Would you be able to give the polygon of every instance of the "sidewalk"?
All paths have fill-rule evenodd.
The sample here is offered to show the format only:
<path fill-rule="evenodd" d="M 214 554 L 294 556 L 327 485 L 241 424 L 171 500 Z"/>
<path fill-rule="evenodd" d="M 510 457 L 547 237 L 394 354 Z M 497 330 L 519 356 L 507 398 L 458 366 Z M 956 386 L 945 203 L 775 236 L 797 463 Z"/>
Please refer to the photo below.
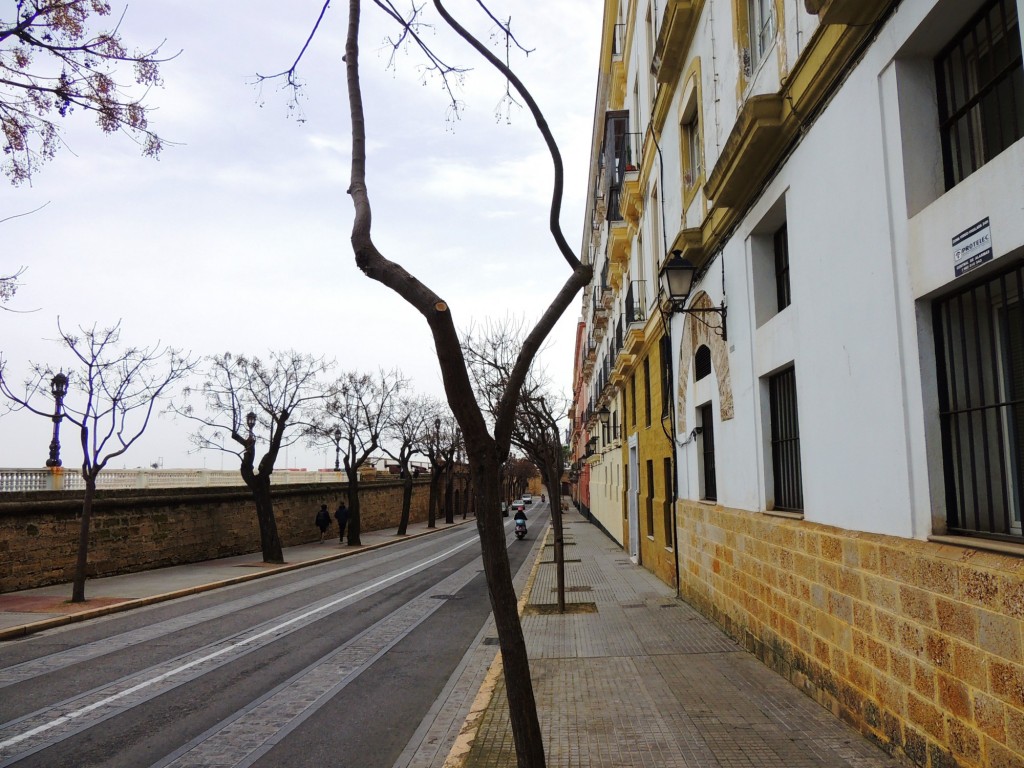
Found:
<path fill-rule="evenodd" d="M 549 768 L 716 768 L 720 767 L 783 768 L 888 768 L 901 765 L 751 656 L 647 571 L 631 563 L 624 550 L 572 510 L 566 516 L 566 600 L 572 609 L 562 616 L 550 611 L 556 600 L 552 547 L 544 547 L 531 579 L 522 619 Z M 500 664 L 493 664 L 474 708 L 444 768 L 513 768 L 516 764 Z"/>
<path fill-rule="evenodd" d="M 567 614 L 556 614 L 555 575 L 551 547 L 535 542 L 536 561 L 522 569 L 516 581 L 549 768 L 894 768 L 901 765 L 752 657 L 646 570 L 631 563 L 624 550 L 573 510 L 565 514 Z M 425 523 L 409 525 L 409 537 L 397 538 L 395 528 L 362 534 L 363 547 L 345 547 L 334 541 L 285 548 L 286 565 L 263 565 L 259 553 L 88 581 L 85 605 L 70 605 L 68 583 L 0 595 L 0 641 L 41 630 L 354 554 L 429 533 Z M 412 768 L 513 768 L 516 764 L 493 622 L 490 618 L 434 707 L 433 720 L 423 725 L 398 764 Z"/>
<path fill-rule="evenodd" d="M 285 563 L 281 565 L 264 564 L 260 552 L 108 577 L 89 579 L 86 583 L 86 603 L 70 604 L 71 587 L 69 583 L 0 594 L 0 642 L 58 626 L 135 608 L 307 566 L 315 562 L 337 559 L 431 533 L 425 522 L 409 524 L 406 537 L 397 538 L 397 527 L 361 533 L 362 546 L 343 545 L 334 539 L 284 548 Z M 452 527 L 439 520 L 434 532 Z M 471 520 L 457 520 L 454 525 L 475 522 Z"/>

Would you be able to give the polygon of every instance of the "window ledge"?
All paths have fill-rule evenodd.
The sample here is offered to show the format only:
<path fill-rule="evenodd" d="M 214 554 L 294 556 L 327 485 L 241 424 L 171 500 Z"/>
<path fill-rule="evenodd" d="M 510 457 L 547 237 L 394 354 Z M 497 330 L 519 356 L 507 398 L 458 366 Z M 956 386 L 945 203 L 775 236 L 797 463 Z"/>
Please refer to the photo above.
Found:
<path fill-rule="evenodd" d="M 1015 543 L 970 536 L 942 535 L 930 535 L 927 540 L 931 542 L 998 553 L 1018 557 L 1024 557 L 1024 543 Z"/>
<path fill-rule="evenodd" d="M 804 520 L 804 512 L 795 512 L 779 510 L 767 510 L 762 513 L 769 516 L 770 516 L 796 520 Z"/>

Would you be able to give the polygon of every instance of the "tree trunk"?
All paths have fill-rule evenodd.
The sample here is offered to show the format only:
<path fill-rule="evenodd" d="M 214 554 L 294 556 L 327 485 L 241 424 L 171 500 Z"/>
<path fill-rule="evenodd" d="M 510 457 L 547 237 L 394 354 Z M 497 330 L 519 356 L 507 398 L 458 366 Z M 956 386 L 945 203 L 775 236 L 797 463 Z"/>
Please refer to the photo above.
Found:
<path fill-rule="evenodd" d="M 491 605 L 499 640 L 514 742 L 519 768 L 543 768 L 545 761 L 543 743 L 532 685 L 526 646 L 518 613 L 518 603 L 512 580 L 508 556 L 505 530 L 500 511 L 500 469 L 491 442 L 486 449 L 469 452 L 478 512 L 476 520 L 481 542 L 482 556 Z M 478 457 L 485 454 L 486 458 L 481 461 Z"/>
<path fill-rule="evenodd" d="M 263 562 L 270 563 L 284 563 L 282 546 L 277 527 L 273 507 L 269 478 L 257 474 L 249 486 L 254 499 L 259 527 Z"/>
<path fill-rule="evenodd" d="M 436 527 L 437 510 L 439 503 L 439 495 L 440 467 L 431 467 L 430 487 L 428 509 L 428 528 L 432 529 Z"/>
<path fill-rule="evenodd" d="M 348 480 L 347 492 L 349 513 L 347 542 L 349 546 L 361 546 L 361 540 L 360 535 L 361 531 L 360 522 L 359 494 L 358 489 L 359 482 L 358 475 L 358 469 L 347 470 Z"/>
<path fill-rule="evenodd" d="M 445 522 L 450 525 L 454 523 L 454 501 L 453 497 L 454 493 L 454 475 L 450 460 L 446 466 L 445 493 L 444 507 L 445 517 Z"/>
<path fill-rule="evenodd" d="M 75 571 L 73 578 L 71 603 L 80 603 L 85 601 L 85 587 L 90 523 L 92 506 L 96 491 L 96 478 L 86 476 L 81 519 L 80 523 L 78 547 Z"/>
<path fill-rule="evenodd" d="M 556 585 L 558 609 L 560 613 L 565 613 L 565 585 L 564 534 L 560 500 L 560 473 L 556 467 L 548 466 L 545 471 L 549 499 L 551 506 L 551 518 L 554 537 L 553 558 L 556 565 Z"/>
<path fill-rule="evenodd" d="M 402 536 L 407 535 L 407 531 L 410 515 L 411 503 L 413 491 L 413 480 L 411 475 L 406 469 L 404 472 L 403 493 L 402 510 L 397 535 Z"/>

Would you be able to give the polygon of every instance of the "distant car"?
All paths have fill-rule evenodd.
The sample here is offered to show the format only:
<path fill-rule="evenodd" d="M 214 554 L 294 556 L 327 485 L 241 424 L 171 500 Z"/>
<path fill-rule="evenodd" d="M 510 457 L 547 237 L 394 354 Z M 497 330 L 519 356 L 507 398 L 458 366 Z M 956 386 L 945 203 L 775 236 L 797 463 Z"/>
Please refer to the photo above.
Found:
<path fill-rule="evenodd" d="M 526 505 L 530 505 L 534 502 L 531 494 L 527 493 L 522 495 L 522 500 Z"/>
<path fill-rule="evenodd" d="M 522 499 L 517 499 L 512 502 L 510 506 L 510 510 L 513 514 L 517 511 L 525 511 L 526 502 Z"/>

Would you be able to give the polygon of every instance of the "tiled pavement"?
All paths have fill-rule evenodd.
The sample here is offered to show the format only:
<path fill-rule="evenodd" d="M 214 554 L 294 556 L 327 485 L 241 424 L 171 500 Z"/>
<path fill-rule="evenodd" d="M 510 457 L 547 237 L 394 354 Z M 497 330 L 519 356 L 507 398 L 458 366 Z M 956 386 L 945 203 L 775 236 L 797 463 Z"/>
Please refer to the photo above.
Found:
<path fill-rule="evenodd" d="M 899 764 L 744 651 L 647 571 L 631 563 L 621 548 L 572 510 L 566 518 L 566 597 L 571 609 L 563 616 L 549 612 L 556 599 L 552 548 L 535 541 L 536 563 L 521 570 L 515 581 L 525 607 L 523 620 L 549 768 L 893 768 Z M 68 586 L 62 585 L 0 596 L 0 639 L 229 583 L 395 542 L 394 530 L 364 535 L 364 548 L 348 548 L 329 543 L 289 547 L 284 568 L 265 569 L 257 554 L 89 581 L 90 603 L 72 608 L 66 604 Z M 396 766 L 415 768 L 510 768 L 516 764 L 503 683 L 496 663 L 493 621 L 488 622 Z"/>
<path fill-rule="evenodd" d="M 571 610 L 562 616 L 547 612 L 555 600 L 555 570 L 549 545 L 538 563 L 523 619 L 549 768 L 569 768 L 878 768 L 901 765 L 756 660 L 645 570 L 632 564 L 622 549 L 574 512 L 568 513 L 566 529 L 566 598 Z M 480 716 L 477 730 L 465 728 L 462 739 L 470 741 L 467 754 L 451 755 L 446 765 L 468 768 L 510 768 L 516 764 L 503 683 L 498 675 L 493 681 L 494 692 Z"/>

